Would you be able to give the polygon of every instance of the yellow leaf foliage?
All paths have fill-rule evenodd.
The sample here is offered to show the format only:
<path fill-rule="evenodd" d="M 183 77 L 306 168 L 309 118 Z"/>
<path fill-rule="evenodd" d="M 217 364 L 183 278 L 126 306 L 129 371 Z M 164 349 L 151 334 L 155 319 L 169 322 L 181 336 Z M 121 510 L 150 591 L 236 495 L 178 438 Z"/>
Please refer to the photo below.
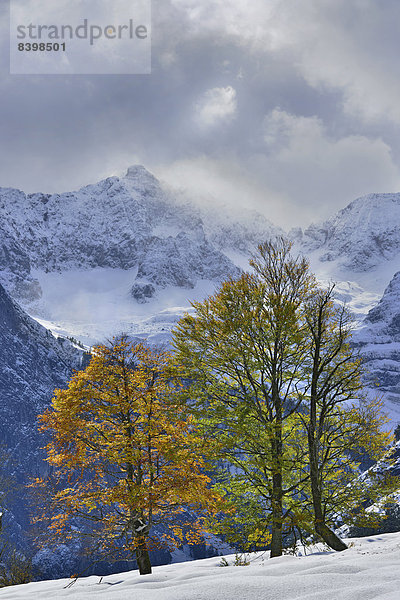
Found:
<path fill-rule="evenodd" d="M 79 516 L 89 519 L 104 545 L 117 548 L 122 538 L 124 548 L 133 551 L 143 536 L 147 536 L 151 547 L 180 545 L 185 535 L 194 543 L 200 540 L 202 529 L 201 520 L 190 515 L 190 511 L 218 511 L 221 498 L 209 488 L 210 480 L 204 472 L 205 464 L 200 452 L 203 441 L 186 406 L 178 402 L 178 392 L 181 385 L 179 374 L 171 376 L 168 371 L 169 355 L 164 352 L 152 352 L 142 344 L 134 345 L 123 337 L 114 340 L 111 346 L 95 347 L 90 363 L 86 369 L 73 375 L 66 389 L 56 389 L 51 408 L 39 417 L 41 430 L 52 435 L 47 447 L 47 461 L 53 468 L 53 476 L 46 481 L 37 480 L 31 485 L 39 491 L 41 487 L 45 498 L 43 511 L 36 519 L 37 523 L 45 523 L 55 537 L 75 535 Z M 145 534 L 136 530 L 134 524 L 139 518 L 146 528 Z M 154 525 L 161 526 L 162 534 L 154 535 Z"/>

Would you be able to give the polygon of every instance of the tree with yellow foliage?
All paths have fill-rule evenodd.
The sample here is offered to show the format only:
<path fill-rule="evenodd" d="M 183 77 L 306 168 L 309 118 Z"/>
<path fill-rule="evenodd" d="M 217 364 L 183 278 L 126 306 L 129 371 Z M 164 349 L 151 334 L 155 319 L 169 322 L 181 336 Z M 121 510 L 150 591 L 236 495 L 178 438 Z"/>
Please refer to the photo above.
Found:
<path fill-rule="evenodd" d="M 362 380 L 363 366 L 357 351 L 351 344 L 352 322 L 351 316 L 345 306 L 335 303 L 334 284 L 326 289 L 315 289 L 309 299 L 305 311 L 307 328 L 309 335 L 309 347 L 304 363 L 305 369 L 304 378 L 307 383 L 306 391 L 299 416 L 307 434 L 308 460 L 306 467 L 310 477 L 310 494 L 315 532 L 331 547 L 339 552 L 348 547 L 334 532 L 339 517 L 344 518 L 349 526 L 354 521 L 365 524 L 375 524 L 378 514 L 367 510 L 367 506 L 392 493 L 399 485 L 395 478 L 373 471 L 361 479 L 359 466 L 364 457 L 378 461 L 382 460 L 393 438 L 384 428 L 388 420 L 382 410 L 382 401 L 378 398 L 368 399 L 364 393 Z"/>
<path fill-rule="evenodd" d="M 304 362 L 309 346 L 308 333 L 304 317 L 304 306 L 316 282 L 305 258 L 291 256 L 291 244 L 282 238 L 275 242 L 267 242 L 259 247 L 259 253 L 251 262 L 254 274 L 244 273 L 239 279 L 226 281 L 216 293 L 203 301 L 193 303 L 194 315 L 186 314 L 179 322 L 174 332 L 175 359 L 177 364 L 185 369 L 194 384 L 186 391 L 202 408 L 210 428 L 214 428 L 224 445 L 221 451 L 235 467 L 236 490 L 244 485 L 244 504 L 249 494 L 255 494 L 261 503 L 258 520 L 264 519 L 264 525 L 256 528 L 266 535 L 270 528 L 271 557 L 281 556 L 283 547 L 283 529 L 291 515 L 292 498 L 299 495 L 298 489 L 302 478 L 307 478 L 309 474 L 296 475 L 304 452 L 292 422 L 304 398 L 306 383 L 304 379 Z"/>
<path fill-rule="evenodd" d="M 48 525 L 48 532 L 56 539 L 72 539 L 79 531 L 80 518 L 88 519 L 100 549 L 116 556 L 122 548 L 135 556 L 141 574 L 151 573 L 149 549 L 180 546 L 185 539 L 188 543 L 198 543 L 201 537 L 201 512 L 217 510 L 219 498 L 209 487 L 209 478 L 203 473 L 204 465 L 200 452 L 202 441 L 196 431 L 195 424 L 187 409 L 175 400 L 180 378 L 173 379 L 167 375 L 168 353 L 153 352 L 144 346 L 131 344 L 124 335 L 108 346 L 99 346 L 94 349 L 89 366 L 84 370 L 73 375 L 66 390 L 56 389 L 51 408 L 40 416 L 41 430 L 52 434 L 47 447 L 47 460 L 53 468 L 55 482 L 49 503 L 37 520 Z M 46 485 L 45 481 L 37 480 L 34 485 L 39 488 Z"/>
<path fill-rule="evenodd" d="M 347 547 L 334 532 L 341 518 L 366 522 L 374 516 L 363 510 L 367 505 L 393 491 L 397 483 L 380 476 L 360 477 L 360 458 L 367 456 L 376 460 L 383 458 L 392 438 L 382 429 L 385 422 L 379 402 L 365 400 L 362 388 L 362 366 L 356 351 L 351 344 L 351 322 L 346 310 L 337 306 L 331 288 L 324 291 L 319 288 L 305 258 L 291 255 L 291 243 L 282 238 L 261 244 L 250 264 L 254 271 L 223 283 L 214 295 L 193 304 L 194 312 L 181 318 L 174 332 L 175 361 L 193 383 L 183 391 L 192 401 L 196 399 L 205 429 L 220 440 L 216 450 L 223 466 L 219 487 L 238 508 L 234 518 L 217 519 L 217 529 L 234 540 L 246 535 L 248 546 L 270 545 L 270 557 L 282 555 L 285 534 L 291 527 L 309 534 L 314 532 L 336 551 Z"/>

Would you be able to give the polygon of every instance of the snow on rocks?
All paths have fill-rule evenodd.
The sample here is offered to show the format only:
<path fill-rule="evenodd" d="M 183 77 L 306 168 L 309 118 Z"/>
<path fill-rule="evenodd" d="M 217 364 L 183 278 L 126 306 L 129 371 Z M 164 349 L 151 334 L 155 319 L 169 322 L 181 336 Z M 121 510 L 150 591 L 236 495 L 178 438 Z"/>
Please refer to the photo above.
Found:
<path fill-rule="evenodd" d="M 164 288 L 169 285 L 192 289 L 199 279 L 211 279 L 219 281 L 229 276 L 238 274 L 239 270 L 232 262 L 210 239 L 216 235 L 215 226 L 211 233 L 207 232 L 198 209 L 189 205 L 179 206 L 151 173 L 141 166 L 131 166 L 125 178 L 111 177 L 75 192 L 49 195 L 40 193 L 27 195 L 18 190 L 0 187 L 0 218 L 4 231 L 0 233 L 2 248 L 0 255 L 0 271 L 18 270 L 19 279 L 29 280 L 30 267 L 47 272 L 62 272 L 75 269 L 88 270 L 95 268 L 136 269 L 141 291 L 133 290 L 133 297 L 142 301 L 153 295 L 156 287 Z M 17 295 L 18 291 L 15 287 L 11 291 Z"/>
<path fill-rule="evenodd" d="M 394 418 L 395 422 L 400 422 L 400 272 L 397 272 L 387 287 L 380 301 L 374 308 L 370 310 L 362 325 L 354 337 L 354 342 L 361 350 L 367 371 L 366 382 L 374 392 L 384 393 L 386 406 Z"/>
<path fill-rule="evenodd" d="M 311 225 L 304 233 L 302 244 L 306 250 L 319 250 L 319 261 L 332 261 L 339 259 L 341 265 L 347 269 L 354 271 L 367 271 L 398 256 L 400 252 L 400 193 L 382 193 L 368 195 L 355 200 L 321 225 Z"/>

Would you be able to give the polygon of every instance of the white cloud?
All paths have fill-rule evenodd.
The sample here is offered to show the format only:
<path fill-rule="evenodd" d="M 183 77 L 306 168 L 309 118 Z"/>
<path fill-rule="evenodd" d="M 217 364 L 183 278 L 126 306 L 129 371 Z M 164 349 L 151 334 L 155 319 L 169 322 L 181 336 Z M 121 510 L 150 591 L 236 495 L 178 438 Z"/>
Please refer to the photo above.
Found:
<path fill-rule="evenodd" d="M 187 198 L 204 206 L 210 206 L 216 210 L 239 212 L 246 212 L 252 209 L 257 210 L 265 214 L 273 222 L 275 217 L 274 207 L 278 206 L 282 198 L 280 194 L 271 191 L 266 187 L 265 182 L 254 176 L 250 168 L 246 169 L 233 155 L 228 155 L 223 159 L 213 159 L 204 155 L 200 155 L 194 158 L 182 160 L 162 165 L 155 166 L 154 171 L 157 177 L 169 184 L 175 191 L 179 190 L 183 200 Z"/>
<path fill-rule="evenodd" d="M 293 226 L 307 226 L 311 221 L 328 218 L 355 198 L 371 192 L 400 191 L 400 172 L 392 159 L 389 146 L 380 139 L 357 135 L 351 135 L 335 138 L 330 136 L 322 120 L 316 117 L 297 116 L 276 108 L 264 118 L 263 131 L 265 143 L 264 150 L 249 156 L 245 161 L 232 152 L 219 159 L 202 156 L 173 163 L 155 169 L 156 174 L 171 184 L 186 189 L 189 196 L 201 202 L 226 203 L 239 210 L 257 209 L 273 222 L 287 229 Z"/>
<path fill-rule="evenodd" d="M 400 175 L 398 167 L 393 162 L 389 146 L 379 138 L 370 138 L 360 135 L 349 135 L 337 138 L 330 136 L 322 121 L 316 117 L 295 116 L 277 108 L 270 112 L 264 120 L 264 137 L 266 144 L 266 152 L 253 157 L 254 167 L 265 180 L 269 188 L 284 195 L 291 206 L 291 212 L 287 219 L 295 222 L 297 218 L 303 222 L 311 217 L 327 217 L 356 197 L 371 192 L 393 191 L 400 189 Z"/>
<path fill-rule="evenodd" d="M 186 26 L 185 31 L 187 35 L 202 35 L 206 32 L 213 32 L 219 35 L 231 35 L 249 41 L 254 40 L 260 36 L 265 37 L 270 19 L 278 8 L 282 0 L 253 0 L 249 2 L 245 0 L 201 0 L 170 0 L 170 4 L 185 21 Z"/>
<path fill-rule="evenodd" d="M 290 146 L 298 141 L 311 143 L 323 136 L 323 125 L 321 120 L 316 117 L 310 117 L 296 116 L 288 113 L 277 107 L 267 115 L 264 120 L 264 139 L 268 146 Z"/>
<path fill-rule="evenodd" d="M 273 56 L 295 66 L 308 85 L 314 88 L 342 93 L 342 107 L 346 113 L 366 120 L 387 119 L 400 125 L 400 76 L 398 59 L 400 52 L 400 3 L 396 0 L 352 0 L 271 0 L 210 0 L 169 0 L 184 25 L 180 30 L 182 36 L 191 39 L 212 36 L 222 43 L 234 40 L 249 52 L 254 52 L 260 62 Z"/>
<path fill-rule="evenodd" d="M 280 225 L 305 224 L 312 218 L 328 216 L 356 197 L 372 191 L 399 191 L 400 136 L 395 125 L 400 124 L 399 0 L 251 0 L 153 0 L 153 74 L 146 78 L 36 78 L 8 76 L 6 35 L 1 43 L 0 61 L 4 77 L 0 78 L 1 102 L 5 145 L 0 150 L 0 185 L 20 187 L 28 191 L 64 191 L 120 171 L 130 163 L 140 162 L 157 173 L 161 164 L 172 175 L 183 177 L 191 191 L 202 190 L 240 207 L 257 206 Z M 0 4 L 0 27 L 8 23 L 4 2 Z"/>
<path fill-rule="evenodd" d="M 293 0 L 282 0 L 282 10 L 277 12 L 272 24 L 274 32 L 274 48 L 276 52 L 289 51 L 288 57 L 293 60 L 309 85 L 321 89 L 340 90 L 343 94 L 343 107 L 346 112 L 369 121 L 379 119 L 389 119 L 400 125 L 400 104 L 398 100 L 400 93 L 400 82 L 398 57 L 400 50 L 399 36 L 400 16 L 400 4 L 391 0 L 380 2 L 373 0 L 364 0 L 351 3 L 346 0 L 306 0 L 299 11 L 299 4 Z"/>
<path fill-rule="evenodd" d="M 195 105 L 195 118 L 198 123 L 207 127 L 216 125 L 217 123 L 229 121 L 235 116 L 237 107 L 236 90 L 230 86 L 225 87 L 218 87 L 209 89 Z"/>

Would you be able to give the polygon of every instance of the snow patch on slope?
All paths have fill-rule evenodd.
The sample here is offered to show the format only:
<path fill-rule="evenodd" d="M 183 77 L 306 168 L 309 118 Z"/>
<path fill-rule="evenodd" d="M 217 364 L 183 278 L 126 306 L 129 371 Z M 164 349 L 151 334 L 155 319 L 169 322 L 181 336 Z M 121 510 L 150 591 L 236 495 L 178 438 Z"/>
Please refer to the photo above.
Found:
<path fill-rule="evenodd" d="M 131 282 L 136 270 L 105 269 L 97 268 L 89 271 L 77 269 L 59 273 L 55 272 L 51 273 L 35 270 L 34 274 L 43 290 L 42 298 L 29 306 L 30 311 L 40 323 L 57 335 L 72 336 L 86 345 L 94 345 L 122 332 L 157 343 L 165 343 L 173 326 L 186 311 L 190 310 L 190 301 L 199 300 L 212 293 L 215 288 L 215 281 L 205 280 L 198 282 L 192 290 L 170 286 L 158 290 L 156 295 L 147 304 L 139 304 L 132 301 L 130 294 Z"/>

